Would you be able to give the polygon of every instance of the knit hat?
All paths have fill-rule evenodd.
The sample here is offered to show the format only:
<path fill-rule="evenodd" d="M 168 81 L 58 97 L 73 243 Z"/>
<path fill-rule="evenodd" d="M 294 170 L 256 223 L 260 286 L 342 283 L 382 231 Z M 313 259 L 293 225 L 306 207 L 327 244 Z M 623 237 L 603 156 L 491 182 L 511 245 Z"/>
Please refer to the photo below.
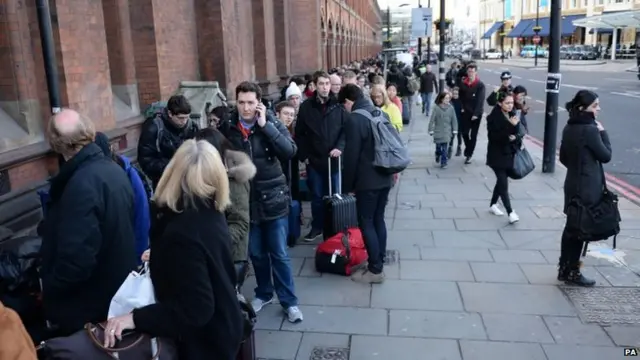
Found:
<path fill-rule="evenodd" d="M 511 73 L 509 71 L 505 71 L 501 73 L 500 78 L 501 80 L 505 80 L 513 78 L 512 77 Z"/>
<path fill-rule="evenodd" d="M 298 86 L 295 82 L 292 82 L 287 89 L 285 93 L 285 98 L 288 99 L 292 96 L 299 96 L 299 98 L 302 94 L 299 87 Z"/>

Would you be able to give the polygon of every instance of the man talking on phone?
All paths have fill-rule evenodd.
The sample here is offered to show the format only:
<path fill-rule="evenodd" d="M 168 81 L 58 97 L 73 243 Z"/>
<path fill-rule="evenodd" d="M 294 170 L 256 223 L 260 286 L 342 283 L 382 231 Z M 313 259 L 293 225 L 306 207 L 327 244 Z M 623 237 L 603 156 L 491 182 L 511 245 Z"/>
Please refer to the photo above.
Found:
<path fill-rule="evenodd" d="M 243 82 L 236 87 L 236 96 L 237 108 L 231 113 L 229 126 L 222 131 L 236 149 L 240 149 L 250 156 L 257 169 L 256 175 L 251 182 L 250 209 L 249 255 L 254 269 L 257 285 L 254 298 L 251 304 L 256 312 L 272 302 L 274 290 L 289 321 L 293 323 L 302 321 L 303 316 L 298 306 L 298 300 L 295 294 L 291 262 L 287 252 L 288 219 L 290 195 L 287 181 L 280 162 L 288 162 L 296 153 L 297 147 L 286 127 L 267 112 L 265 105 L 261 101 L 261 89 L 257 83 Z"/>

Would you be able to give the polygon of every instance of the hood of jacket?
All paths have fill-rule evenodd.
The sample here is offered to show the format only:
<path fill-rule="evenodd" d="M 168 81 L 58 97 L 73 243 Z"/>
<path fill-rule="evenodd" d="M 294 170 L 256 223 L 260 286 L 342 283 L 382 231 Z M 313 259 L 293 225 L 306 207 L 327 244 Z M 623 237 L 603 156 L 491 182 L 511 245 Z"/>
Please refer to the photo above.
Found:
<path fill-rule="evenodd" d="M 251 180 L 255 175 L 257 170 L 250 157 L 246 154 L 242 152 L 238 151 L 229 151 L 231 150 L 225 152 L 224 159 L 227 167 L 228 177 L 242 183 L 245 183 Z"/>

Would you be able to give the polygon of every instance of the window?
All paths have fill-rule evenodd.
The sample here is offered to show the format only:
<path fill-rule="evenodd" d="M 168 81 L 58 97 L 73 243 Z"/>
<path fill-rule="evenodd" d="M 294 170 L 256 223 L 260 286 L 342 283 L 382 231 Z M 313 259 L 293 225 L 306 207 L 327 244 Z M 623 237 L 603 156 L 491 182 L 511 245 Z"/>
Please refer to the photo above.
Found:
<path fill-rule="evenodd" d="M 577 6 L 577 0 L 571 0 L 570 4 L 570 8 L 576 8 Z"/>

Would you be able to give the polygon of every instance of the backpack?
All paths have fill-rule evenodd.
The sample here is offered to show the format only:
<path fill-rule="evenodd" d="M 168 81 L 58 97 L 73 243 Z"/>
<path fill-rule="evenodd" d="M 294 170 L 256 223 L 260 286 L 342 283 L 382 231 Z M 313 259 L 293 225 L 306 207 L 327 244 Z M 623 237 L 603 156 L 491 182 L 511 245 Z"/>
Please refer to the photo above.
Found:
<path fill-rule="evenodd" d="M 408 86 L 408 90 L 412 93 L 414 93 L 420 89 L 420 84 L 417 78 L 416 77 L 412 77 L 409 79 Z"/>
<path fill-rule="evenodd" d="M 145 192 L 147 196 L 147 199 L 151 200 L 153 195 L 153 188 L 152 183 L 148 177 L 146 175 L 141 169 L 137 163 L 131 163 L 131 168 L 136 171 L 142 182 L 144 189 Z"/>
<path fill-rule="evenodd" d="M 374 157 L 373 164 L 378 170 L 387 174 L 396 174 L 406 169 L 411 162 L 407 148 L 400 137 L 399 134 L 385 115 L 378 107 L 372 114 L 368 111 L 359 109 L 353 112 L 367 117 L 371 122 L 371 126 L 374 138 Z"/>
<path fill-rule="evenodd" d="M 160 141 L 162 134 L 164 130 L 164 125 L 160 116 L 157 115 L 163 113 L 166 108 L 167 103 L 162 101 L 158 101 L 153 103 L 144 111 L 144 115 L 145 121 L 152 120 L 157 127 L 158 131 L 156 139 L 156 150 L 160 153 Z"/>

